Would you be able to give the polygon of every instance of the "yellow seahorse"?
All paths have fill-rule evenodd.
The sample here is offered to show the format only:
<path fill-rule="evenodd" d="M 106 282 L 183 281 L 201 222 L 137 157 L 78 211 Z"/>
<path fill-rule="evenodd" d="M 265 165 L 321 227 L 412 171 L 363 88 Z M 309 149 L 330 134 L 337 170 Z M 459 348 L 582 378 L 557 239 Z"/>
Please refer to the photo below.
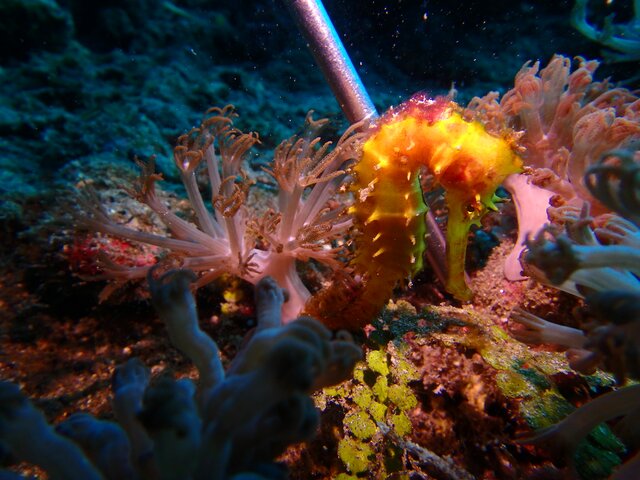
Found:
<path fill-rule="evenodd" d="M 522 161 L 515 152 L 508 135 L 496 136 L 488 133 L 480 122 L 464 120 L 459 106 L 447 97 L 431 99 L 421 93 L 381 117 L 364 146 L 361 160 L 353 167 L 354 180 L 352 188 L 356 200 L 350 210 L 357 231 L 355 255 L 352 265 L 356 277 L 360 279 L 359 287 L 340 312 L 337 305 L 329 305 L 335 298 L 320 300 L 337 317 L 330 320 L 332 326 L 355 327 L 370 322 L 390 297 L 397 283 L 416 274 L 422 268 L 422 256 L 425 249 L 425 228 L 424 215 L 427 211 L 420 183 L 420 170 L 423 166 L 445 190 L 448 209 L 446 258 L 448 267 L 446 290 L 461 300 L 469 300 L 473 294 L 465 282 L 465 262 L 468 232 L 472 224 L 479 225 L 480 218 L 490 209 L 495 209 L 495 190 L 509 174 L 521 171 Z M 312 308 L 314 314 L 321 314 L 317 308 Z"/>

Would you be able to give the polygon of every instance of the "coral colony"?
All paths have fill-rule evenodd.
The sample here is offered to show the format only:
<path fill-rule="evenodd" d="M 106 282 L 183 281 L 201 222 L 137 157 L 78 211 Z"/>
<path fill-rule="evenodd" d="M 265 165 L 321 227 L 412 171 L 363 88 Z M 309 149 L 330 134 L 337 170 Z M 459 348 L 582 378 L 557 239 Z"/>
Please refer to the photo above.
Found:
<path fill-rule="evenodd" d="M 599 62 L 580 59 L 578 68 L 571 72 L 571 59 L 556 55 L 542 70 L 538 61 L 532 65 L 527 62 L 516 75 L 514 88 L 505 93 L 500 100 L 498 92 L 492 92 L 481 98 L 474 98 L 467 107 L 469 117 L 481 119 L 489 131 L 498 132 L 508 126 L 521 135 L 517 143 L 523 150 L 521 155 L 528 172 L 524 175 L 509 176 L 504 185 L 511 193 L 517 210 L 519 231 L 516 249 L 506 261 L 504 274 L 511 279 L 522 278 L 519 260 L 526 238 L 537 232 L 549 221 L 546 212 L 549 202 L 580 206 L 587 200 L 597 212 L 602 212 L 601 203 L 589 191 L 583 180 L 588 168 L 596 164 L 606 152 L 622 148 L 632 148 L 633 141 L 640 133 L 638 122 L 639 103 L 637 95 L 626 89 L 612 87 L 607 81 L 595 82 L 591 78 Z"/>
<path fill-rule="evenodd" d="M 516 86 L 498 102 L 496 93 L 471 101 L 471 107 L 490 123 L 507 124 L 522 131 L 523 158 L 531 174 L 508 177 L 505 187 L 511 190 L 518 212 L 520 241 L 524 239 L 525 251 L 511 256 L 506 262 L 518 260 L 521 267 L 507 266 L 506 272 L 524 271 L 527 276 L 585 298 L 586 306 L 579 320 L 580 328 L 561 327 L 518 309 L 511 316 L 528 328 L 519 338 L 527 343 L 554 343 L 565 346 L 571 367 L 583 373 L 592 373 L 599 367 L 614 373 L 619 384 L 624 385 L 629 378 L 637 379 L 640 369 L 640 227 L 638 222 L 640 210 L 640 100 L 634 92 L 591 81 L 591 75 L 599 64 L 580 59 L 580 67 L 571 73 L 569 59 L 557 56 L 537 76 L 539 65 L 525 65 L 516 77 Z M 601 422 L 623 416 L 618 425 L 619 434 L 633 445 L 638 444 L 640 391 L 636 384 L 604 395 L 572 413 L 561 422 L 538 433 L 531 441 L 552 440 L 567 451 L 570 460 L 579 442 Z M 618 470 L 619 478 L 631 478 L 640 468 L 640 453 Z M 547 220 L 533 210 L 546 211 Z"/>
<path fill-rule="evenodd" d="M 289 298 L 283 313 L 285 321 L 290 321 L 301 312 L 310 295 L 296 269 L 296 260 L 305 261 L 314 260 L 334 268 L 343 267 L 337 258 L 341 249 L 333 246 L 332 241 L 346 235 L 353 222 L 333 199 L 340 182 L 345 176 L 344 166 L 357 157 L 362 134 L 355 133 L 355 128 L 348 129 L 332 150 L 329 142 L 322 144 L 316 134 L 327 121 L 315 121 L 308 115 L 305 134 L 285 141 L 276 149 L 270 173 L 278 183 L 279 189 L 275 207 L 262 215 L 250 210 L 246 203 L 250 182 L 241 167 L 248 150 L 259 140 L 256 134 L 245 134 L 232 127 L 233 107 L 210 109 L 201 126 L 180 137 L 173 153 L 198 224 L 186 221 L 169 210 L 155 194 L 155 183 L 163 177 L 154 172 L 154 159 L 142 164 L 142 173 L 137 183 L 129 191 L 135 199 L 147 205 L 154 211 L 172 234 L 168 237 L 138 231 L 115 223 L 94 200 L 94 194 L 85 196 L 83 206 L 88 214 L 77 217 L 79 226 L 118 237 L 161 247 L 170 255 L 166 260 L 177 260 L 182 268 L 190 269 L 198 275 L 196 286 L 202 286 L 225 274 L 231 274 L 255 284 L 264 276 L 271 276 L 288 292 Z M 151 265 L 128 269 L 105 260 L 104 276 L 119 282 L 145 278 Z M 196 172 L 200 166 L 206 173 L 212 198 L 213 216 L 207 208 L 197 183 Z"/>
<path fill-rule="evenodd" d="M 166 326 L 173 344 L 198 368 L 198 382 L 164 376 L 152 382 L 148 368 L 135 358 L 118 368 L 113 379 L 113 408 L 117 422 L 99 420 L 87 414 L 74 414 L 54 429 L 14 384 L 0 382 L 0 432 L 3 443 L 16 457 L 44 468 L 52 480 L 203 479 L 286 478 L 286 472 L 273 461 L 288 445 L 306 440 L 313 434 L 318 424 L 318 414 L 309 393 L 348 379 L 362 351 L 348 339 L 331 340 L 331 332 L 314 319 L 303 317 L 282 326 L 280 311 L 285 298 L 282 289 L 269 277 L 261 278 L 256 287 L 257 325 L 255 332 L 225 371 L 221 363 L 216 343 L 199 328 L 196 307 L 189 285 L 196 278 L 190 270 L 169 271 L 157 279 L 150 275 L 150 286 L 154 305 Z"/>
<path fill-rule="evenodd" d="M 288 445 L 311 437 L 319 419 L 308 393 L 349 378 L 361 351 L 349 340 L 332 340 L 328 329 L 300 312 L 312 313 L 331 327 L 356 330 L 374 321 L 395 287 L 422 267 L 425 206 L 418 171 L 423 165 L 445 192 L 448 209 L 447 290 L 460 300 L 474 295 L 465 282 L 464 267 L 468 230 L 494 205 L 496 188 L 503 183 L 512 195 L 519 222 L 518 245 L 506 261 L 505 274 L 513 280 L 525 276 L 585 298 L 577 328 L 561 327 L 519 309 L 511 317 L 525 326 L 518 339 L 530 343 L 554 343 L 565 346 L 572 368 L 585 374 L 600 368 L 613 373 L 621 388 L 604 395 L 531 438 L 532 442 L 551 439 L 569 452 L 599 423 L 621 415 L 620 436 L 632 444 L 638 443 L 640 386 L 624 384 L 640 375 L 640 103 L 636 93 L 591 79 L 599 63 L 582 59 L 572 72 L 570 59 L 556 55 L 545 68 L 527 62 L 516 76 L 514 88 L 501 97 L 495 91 L 463 108 L 451 100 L 417 96 L 381 117 L 375 125 L 355 124 L 332 146 L 319 140 L 318 133 L 324 122 L 308 118 L 305 133 L 280 144 L 268 172 L 279 185 L 273 208 L 259 214 L 248 204 L 249 178 L 243 170 L 243 160 L 259 137 L 233 128 L 233 108 L 211 109 L 199 127 L 180 137 L 173 154 L 194 213 L 192 222 L 175 214 L 156 196 L 154 162 L 141 163 L 142 174 L 129 193 L 156 213 L 169 232 L 166 236 L 120 225 L 96 202 L 97 194 L 85 191 L 76 223 L 79 228 L 161 248 L 156 264 L 128 267 L 102 258 L 102 277 L 120 283 L 149 277 L 152 300 L 174 343 L 197 367 L 200 382 L 164 377 L 154 383 L 143 364 L 133 360 L 118 369 L 114 381 L 114 410 L 118 423 L 99 421 L 87 415 L 75 415 L 54 430 L 13 384 L 1 385 L 0 437 L 15 456 L 47 469 L 53 479 L 132 478 L 280 478 L 284 474 L 272 460 Z M 216 343 L 199 329 L 190 283 L 199 288 L 226 273 L 256 284 L 257 329 L 225 372 L 220 362 Z M 312 261 L 328 266 L 336 276 L 312 297 L 295 264 Z M 640 453 L 618 469 L 622 479 L 640 470 Z M 198 179 L 206 176 L 211 201 L 206 203 Z M 612 34 L 611 47 L 620 44 Z"/>

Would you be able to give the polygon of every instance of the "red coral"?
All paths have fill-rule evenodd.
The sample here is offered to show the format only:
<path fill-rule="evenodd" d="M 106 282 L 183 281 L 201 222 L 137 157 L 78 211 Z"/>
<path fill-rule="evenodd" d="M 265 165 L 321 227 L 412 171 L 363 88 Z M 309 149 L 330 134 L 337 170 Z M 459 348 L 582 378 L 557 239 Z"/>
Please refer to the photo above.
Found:
<path fill-rule="evenodd" d="M 71 270 L 81 276 L 97 278 L 101 278 L 104 266 L 103 258 L 107 256 L 112 264 L 127 267 L 142 267 L 156 264 L 156 254 L 157 248 L 142 248 L 124 240 L 103 236 L 99 237 L 88 235 L 79 235 L 74 238 L 73 243 L 67 244 L 63 247 L 63 252 L 67 259 Z"/>

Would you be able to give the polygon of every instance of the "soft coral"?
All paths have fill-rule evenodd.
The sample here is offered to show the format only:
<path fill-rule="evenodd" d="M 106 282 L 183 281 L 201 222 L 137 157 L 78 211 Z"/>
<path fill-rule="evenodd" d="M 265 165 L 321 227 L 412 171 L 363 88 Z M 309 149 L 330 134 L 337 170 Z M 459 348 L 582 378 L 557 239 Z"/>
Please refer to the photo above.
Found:
<path fill-rule="evenodd" d="M 467 116 L 480 118 L 491 131 L 499 132 L 506 127 L 518 131 L 526 173 L 509 176 L 504 184 L 513 196 L 518 215 L 519 233 L 516 247 L 505 263 L 505 275 L 511 280 L 522 279 L 519 259 L 527 235 L 539 231 L 547 221 L 546 210 L 551 203 L 569 203 L 579 208 L 586 201 L 590 202 L 592 211 L 598 215 L 608 210 L 589 190 L 583 179 L 585 172 L 609 151 L 627 148 L 640 138 L 640 100 L 635 92 L 613 86 L 606 80 L 602 82 L 593 82 L 593 75 L 600 63 L 578 57 L 578 66 L 572 70 L 571 59 L 556 54 L 545 68 L 540 68 L 540 62 L 526 63 L 516 75 L 514 87 L 500 98 L 496 91 L 481 98 L 475 97 L 467 107 Z"/>
<path fill-rule="evenodd" d="M 297 273 L 296 260 L 307 261 L 313 259 L 332 267 L 341 266 L 332 242 L 350 228 L 352 222 L 332 199 L 345 174 L 344 165 L 358 156 L 361 134 L 354 133 L 357 126 L 348 129 L 332 150 L 329 142 L 322 144 L 317 134 L 325 122 L 312 120 L 308 115 L 305 134 L 285 141 L 276 149 L 272 167 L 268 171 L 278 184 L 277 206 L 261 216 L 247 208 L 246 200 L 250 183 L 241 167 L 250 148 L 259 141 L 256 134 L 245 134 L 233 127 L 234 109 L 228 106 L 210 109 L 200 126 L 181 136 L 174 151 L 174 159 L 195 215 L 195 224 L 181 218 L 164 205 L 155 190 L 155 183 L 163 177 L 154 172 L 154 161 L 140 162 L 142 173 L 138 181 L 128 191 L 137 200 L 145 204 L 155 212 L 171 233 L 170 237 L 140 231 L 115 223 L 90 195 L 84 195 L 82 203 L 85 213 L 77 217 L 78 226 L 124 239 L 157 246 L 167 251 L 169 258 L 198 274 L 197 286 L 203 286 L 225 273 L 239 277 L 254 284 L 265 276 L 272 276 L 289 293 L 289 300 L 282 308 L 285 319 L 292 319 L 301 311 L 310 294 Z M 104 268 L 106 275 L 121 281 L 144 278 L 150 267 L 126 269 L 105 263 Z M 195 174 L 200 170 L 206 171 L 212 196 L 212 212 L 206 208 Z"/>

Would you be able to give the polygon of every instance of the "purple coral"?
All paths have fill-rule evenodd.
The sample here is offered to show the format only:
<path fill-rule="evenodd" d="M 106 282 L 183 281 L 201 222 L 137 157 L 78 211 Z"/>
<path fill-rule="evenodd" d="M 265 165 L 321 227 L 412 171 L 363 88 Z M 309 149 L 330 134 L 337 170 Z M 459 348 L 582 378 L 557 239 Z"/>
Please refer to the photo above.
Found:
<path fill-rule="evenodd" d="M 177 380 L 165 375 L 151 382 L 149 370 L 135 358 L 117 369 L 113 382 L 116 423 L 99 421 L 88 415 L 77 415 L 61 425 L 56 433 L 43 416 L 12 383 L 0 382 L 0 443 L 18 459 L 38 464 L 47 471 L 52 479 L 149 479 L 209 480 L 239 478 L 285 478 L 283 467 L 273 461 L 288 445 L 306 440 L 314 434 L 318 423 L 318 414 L 309 395 L 320 388 L 339 383 L 349 377 L 362 352 L 349 338 L 333 339 L 330 330 L 307 316 L 282 326 L 281 308 L 285 295 L 272 278 L 264 277 L 256 286 L 258 324 L 255 332 L 226 371 L 222 367 L 217 345 L 200 330 L 190 283 L 194 276 L 186 271 L 170 271 L 158 279 L 151 277 L 152 300 L 177 347 L 195 363 L 199 376 L 197 384 L 187 378 Z"/>

